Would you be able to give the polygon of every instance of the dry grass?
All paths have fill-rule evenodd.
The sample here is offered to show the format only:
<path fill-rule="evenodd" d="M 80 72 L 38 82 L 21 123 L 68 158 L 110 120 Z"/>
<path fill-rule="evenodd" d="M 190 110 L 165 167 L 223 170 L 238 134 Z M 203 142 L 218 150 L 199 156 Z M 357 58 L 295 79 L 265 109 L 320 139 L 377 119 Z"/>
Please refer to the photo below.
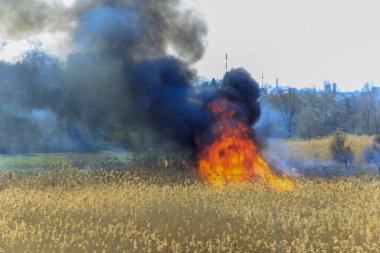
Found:
<path fill-rule="evenodd" d="M 331 181 L 313 179 L 298 179 L 296 191 L 290 193 L 277 193 L 259 183 L 247 183 L 228 186 L 224 189 L 216 188 L 202 183 L 191 174 L 179 172 L 142 170 L 95 171 L 91 170 L 77 170 L 64 166 L 54 171 L 33 175 L 10 175 L 6 173 L 0 174 L 0 252 L 162 252 L 380 252 L 380 182 L 366 178 L 344 178 Z"/>
<path fill-rule="evenodd" d="M 319 160 L 329 161 L 332 160 L 330 149 L 330 144 L 332 140 L 332 136 L 317 139 L 307 140 L 300 140 L 296 139 L 288 140 L 282 140 L 278 142 L 286 147 L 290 151 L 288 155 L 295 157 L 302 157 L 302 159 L 314 160 L 318 161 Z M 355 164 L 364 164 L 363 151 L 372 144 L 373 136 L 366 136 L 348 135 L 348 141 L 354 153 L 355 159 Z"/>

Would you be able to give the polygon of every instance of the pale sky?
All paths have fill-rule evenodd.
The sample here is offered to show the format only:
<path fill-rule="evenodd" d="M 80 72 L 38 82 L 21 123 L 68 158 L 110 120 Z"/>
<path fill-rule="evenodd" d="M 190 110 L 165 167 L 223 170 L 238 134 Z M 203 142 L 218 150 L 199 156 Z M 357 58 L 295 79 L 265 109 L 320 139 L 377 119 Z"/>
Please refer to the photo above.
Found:
<path fill-rule="evenodd" d="M 205 0 L 183 0 L 189 4 L 200 10 L 208 25 L 209 30 L 206 53 L 201 61 L 195 65 L 200 76 L 222 78 L 225 70 L 225 53 L 229 55 L 229 67 L 243 67 L 250 71 L 254 78 L 261 83 L 261 74 L 264 73 L 264 81 L 274 84 L 276 76 L 282 85 L 287 85 L 297 87 L 321 87 L 324 80 L 329 80 L 337 83 L 340 90 L 349 90 L 360 89 L 366 81 L 380 85 L 380 1 L 376 0 Z M 0 53 L 0 58 L 11 59 L 14 52 L 24 44 L 20 43 L 9 43 L 6 51 Z M 48 48 L 53 52 L 57 52 L 60 47 L 55 46 L 55 42 L 45 39 Z M 49 37 L 44 34 L 43 39 Z M 60 34 L 61 42 L 63 38 Z"/>
<path fill-rule="evenodd" d="M 207 21 L 209 27 L 208 46 L 205 57 L 197 66 L 200 75 L 220 77 L 224 71 L 224 61 L 225 53 L 229 54 L 229 66 L 234 67 L 244 67 L 249 70 L 256 80 L 261 82 L 261 73 L 264 73 L 264 80 L 273 84 L 278 76 L 281 85 L 287 84 L 291 86 L 301 87 L 314 85 L 321 86 L 324 80 L 334 81 L 338 83 L 338 88 L 342 90 L 360 89 L 365 82 L 372 82 L 380 84 L 380 1 L 376 0 L 209 0 L 197 0 L 198 4 Z"/>

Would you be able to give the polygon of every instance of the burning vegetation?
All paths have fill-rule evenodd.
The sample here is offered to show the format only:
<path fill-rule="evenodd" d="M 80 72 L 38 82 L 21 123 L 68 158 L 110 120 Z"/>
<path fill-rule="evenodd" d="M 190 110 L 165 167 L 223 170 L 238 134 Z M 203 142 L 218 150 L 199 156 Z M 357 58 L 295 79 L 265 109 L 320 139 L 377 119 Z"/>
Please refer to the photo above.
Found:
<path fill-rule="evenodd" d="M 160 145 L 170 146 L 171 150 L 189 153 L 192 160 L 199 159 L 199 167 L 206 179 L 220 185 L 223 181 L 234 182 L 257 177 L 269 182 L 279 180 L 258 154 L 251 128 L 260 117 L 259 86 L 244 69 L 235 69 L 225 74 L 222 86 L 200 89 L 192 85 L 196 77 L 192 65 L 202 57 L 204 50 L 204 38 L 208 30 L 202 19 L 194 12 L 184 8 L 179 0 L 155 1 L 148 0 L 134 1 L 113 0 L 77 1 L 68 8 L 57 1 L 45 2 L 34 0 L 32 5 L 29 1 L 20 1 L 16 7 L 8 2 L 3 3 L 0 20 L 9 19 L 0 25 L 0 30 L 10 38 L 25 38 L 45 31 L 56 32 L 66 32 L 70 37 L 71 50 L 64 63 L 36 47 L 15 64 L 0 63 L 0 70 L 7 69 L 0 78 L 4 79 L 4 98 L 1 96 L 0 149 L 3 153 L 83 151 L 98 151 L 117 147 L 131 150 L 138 145 L 140 149 L 149 149 L 150 145 L 145 146 L 140 140 L 149 138 Z M 175 52 L 176 58 L 166 52 L 171 47 Z M 27 17 L 28 23 L 16 17 Z M 29 13 L 40 13 L 36 17 Z"/>
<path fill-rule="evenodd" d="M 286 191 L 293 190 L 294 186 L 292 182 L 286 178 L 280 179 L 276 175 L 270 168 L 257 151 L 257 147 L 253 139 L 253 132 L 251 128 L 238 120 L 234 120 L 236 113 L 235 109 L 228 108 L 229 105 L 227 99 L 221 99 L 208 104 L 217 122 L 213 128 L 212 132 L 214 139 L 209 145 L 205 145 L 200 151 L 199 156 L 199 169 L 204 178 L 209 182 L 218 186 L 222 186 L 228 183 L 236 183 L 256 178 L 261 179 L 266 182 L 275 189 L 281 191 Z"/>
<path fill-rule="evenodd" d="M 195 12 L 183 9 L 180 0 L 76 0 L 69 8 L 58 1 L 26 0 L 0 0 L 0 32 L 12 39 L 18 39 L 45 32 L 63 32 L 68 33 L 71 50 L 64 62 L 37 47 L 25 53 L 17 63 L 0 62 L 0 153 L 16 153 L 121 150 L 153 150 L 155 156 L 151 159 L 141 158 L 136 153 L 118 169 L 115 161 L 107 158 L 99 169 L 75 167 L 65 163 L 30 173 L 9 171 L 0 171 L 0 252 L 316 252 L 378 252 L 380 233 L 380 191 L 378 178 L 344 178 L 336 180 L 306 179 L 297 181 L 297 186 L 285 175 L 274 171 L 265 160 L 256 137 L 255 127 L 261 113 L 259 101 L 260 93 L 259 85 L 246 70 L 239 68 L 227 72 L 219 85 L 200 88 L 193 85 L 196 75 L 192 65 L 203 56 L 206 26 Z M 180 166 L 175 165 L 168 157 L 158 152 L 182 154 L 176 158 Z M 368 159 L 375 159 L 379 152 L 376 142 L 368 154 Z M 295 100 L 296 93 L 287 92 L 280 102 Z M 337 151 L 348 151 L 346 143 L 338 140 Z M 174 50 L 176 56 L 167 54 L 168 48 Z M 198 173 L 193 173 L 189 167 L 196 169 Z M 301 152 L 295 152 L 298 159 Z M 293 128 L 289 127 L 290 136 Z"/>

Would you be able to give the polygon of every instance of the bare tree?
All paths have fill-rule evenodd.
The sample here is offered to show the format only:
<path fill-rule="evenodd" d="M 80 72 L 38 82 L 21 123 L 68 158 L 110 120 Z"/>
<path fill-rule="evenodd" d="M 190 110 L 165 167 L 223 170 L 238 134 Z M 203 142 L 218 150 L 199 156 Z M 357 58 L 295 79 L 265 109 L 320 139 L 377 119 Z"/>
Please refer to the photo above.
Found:
<path fill-rule="evenodd" d="M 338 118 L 339 110 L 337 100 L 334 93 L 325 92 L 319 95 L 317 101 L 318 105 L 317 108 L 317 112 L 320 124 L 320 131 L 321 135 L 327 135 L 336 130 L 338 126 L 338 124 L 339 116 Z"/>
<path fill-rule="evenodd" d="M 294 127 L 296 115 L 298 114 L 301 108 L 301 99 L 300 99 L 296 89 L 290 88 L 286 90 L 279 90 L 277 94 L 272 96 L 271 98 L 273 106 L 278 112 L 282 119 L 285 125 L 289 139 L 293 136 Z"/>
<path fill-rule="evenodd" d="M 38 40 L 29 40 L 27 41 L 28 45 L 28 49 L 21 54 L 21 61 L 24 62 L 36 64 L 40 64 L 46 57 L 47 55 L 43 48 L 42 47 L 42 42 Z"/>
<path fill-rule="evenodd" d="M 310 139 L 318 135 L 318 119 L 316 114 L 314 108 L 308 107 L 304 107 L 300 112 L 299 116 L 297 120 L 297 133 L 303 138 Z"/>
<path fill-rule="evenodd" d="M 365 134 L 372 134 L 371 127 L 376 114 L 377 106 L 376 93 L 376 89 L 374 89 L 370 83 L 366 83 L 363 88 L 362 92 L 360 96 L 360 114 L 362 118 L 363 125 L 363 129 Z"/>

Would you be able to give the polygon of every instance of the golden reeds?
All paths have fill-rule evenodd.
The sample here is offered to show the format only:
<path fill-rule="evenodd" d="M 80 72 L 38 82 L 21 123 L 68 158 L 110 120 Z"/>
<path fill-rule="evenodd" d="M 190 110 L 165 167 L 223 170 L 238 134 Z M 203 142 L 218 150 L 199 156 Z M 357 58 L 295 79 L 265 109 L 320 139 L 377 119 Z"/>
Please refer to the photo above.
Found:
<path fill-rule="evenodd" d="M 332 180 L 314 179 L 297 179 L 295 192 L 287 193 L 278 193 L 265 185 L 257 182 L 228 185 L 222 190 L 203 183 L 190 173 L 179 172 L 167 170 L 157 171 L 143 169 L 127 170 L 77 170 L 66 166 L 55 170 L 32 175 L 13 175 L 10 180 L 9 173 L 0 173 L 0 252 L 183 252 L 380 252 L 380 184 L 378 180 L 367 178 L 345 178 Z"/>

